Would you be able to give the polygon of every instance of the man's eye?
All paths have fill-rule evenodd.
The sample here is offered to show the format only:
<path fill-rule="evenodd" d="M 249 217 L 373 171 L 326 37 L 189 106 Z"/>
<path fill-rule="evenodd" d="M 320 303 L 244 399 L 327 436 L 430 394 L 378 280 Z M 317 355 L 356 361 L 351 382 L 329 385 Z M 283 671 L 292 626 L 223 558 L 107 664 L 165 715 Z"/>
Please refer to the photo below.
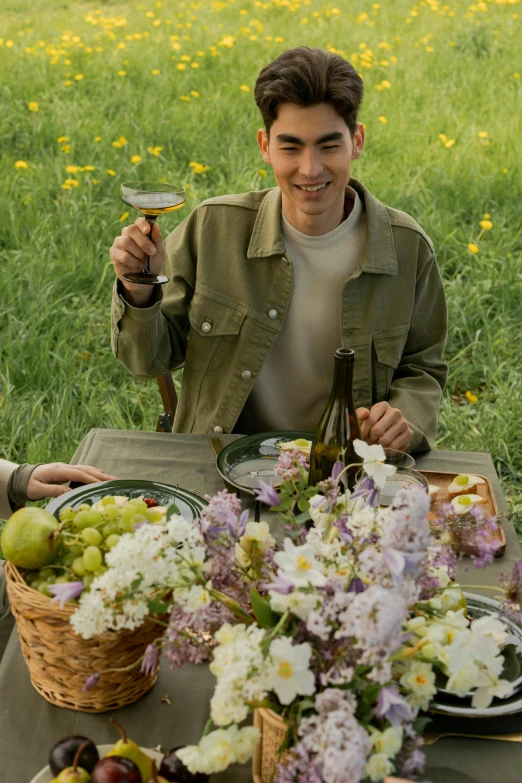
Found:
<path fill-rule="evenodd" d="M 339 147 L 339 145 L 333 145 L 324 147 L 322 148 L 326 150 L 330 149 L 334 149 Z"/>
<path fill-rule="evenodd" d="M 288 147 L 286 148 L 281 148 L 281 150 L 286 151 L 296 151 L 297 148 L 294 148 Z"/>

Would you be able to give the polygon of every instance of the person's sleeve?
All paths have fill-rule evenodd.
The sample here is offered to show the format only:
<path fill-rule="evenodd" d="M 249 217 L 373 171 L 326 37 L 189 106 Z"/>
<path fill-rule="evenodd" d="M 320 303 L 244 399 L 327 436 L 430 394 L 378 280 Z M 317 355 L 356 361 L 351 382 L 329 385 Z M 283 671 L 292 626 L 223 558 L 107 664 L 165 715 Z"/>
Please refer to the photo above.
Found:
<path fill-rule="evenodd" d="M 196 209 L 170 234 L 165 243 L 165 262 L 163 271 L 169 279 L 169 283 L 155 287 L 155 298 L 150 307 L 140 308 L 131 306 L 125 299 L 123 286 L 117 280 L 114 286 L 112 301 L 112 351 L 120 362 L 136 376 L 146 378 L 154 378 L 179 366 L 185 359 L 189 326 L 188 309 L 195 287 L 198 241 L 198 210 Z"/>
<path fill-rule="evenodd" d="M 4 460 L 0 460 L 0 519 L 8 519 L 14 511 L 23 506 L 28 499 L 27 494 L 27 488 L 30 477 L 33 471 L 37 465 L 27 464 L 20 465 Z"/>
<path fill-rule="evenodd" d="M 447 335 L 448 322 L 446 300 L 442 282 L 435 256 L 431 254 L 417 281 L 414 306 L 408 336 L 401 360 L 394 374 L 388 401 L 394 407 L 399 409 L 413 431 L 413 436 L 408 451 L 425 451 L 432 447 L 436 436 L 439 408 L 442 395 L 447 380 L 448 368 L 442 357 Z"/>

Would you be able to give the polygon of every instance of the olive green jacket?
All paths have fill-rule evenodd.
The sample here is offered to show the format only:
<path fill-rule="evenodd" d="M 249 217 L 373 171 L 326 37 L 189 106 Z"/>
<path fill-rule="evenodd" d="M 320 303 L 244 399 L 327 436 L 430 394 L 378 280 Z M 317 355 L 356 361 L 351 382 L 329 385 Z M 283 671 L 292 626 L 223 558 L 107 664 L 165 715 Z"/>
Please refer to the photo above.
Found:
<path fill-rule="evenodd" d="M 175 432 L 231 433 L 267 355 L 282 326 L 292 291 L 293 262 L 287 257 L 281 229 L 282 195 L 278 187 L 260 191 L 210 198 L 198 206 L 166 239 L 165 272 L 170 279 L 150 308 L 134 308 L 125 301 L 120 284 L 115 284 L 112 306 L 112 345 L 115 356 L 137 377 L 153 378 L 184 363 L 182 387 L 174 424 Z M 431 240 L 409 215 L 381 204 L 357 179 L 349 180 L 360 196 L 367 216 L 368 240 L 361 268 L 346 280 L 342 291 L 341 346 L 355 349 L 354 396 L 356 406 L 369 406 L 383 400 L 400 409 L 414 431 L 410 451 L 429 449 L 435 437 L 441 393 L 448 376 L 442 353 L 447 334 L 447 313 L 444 292 Z"/>

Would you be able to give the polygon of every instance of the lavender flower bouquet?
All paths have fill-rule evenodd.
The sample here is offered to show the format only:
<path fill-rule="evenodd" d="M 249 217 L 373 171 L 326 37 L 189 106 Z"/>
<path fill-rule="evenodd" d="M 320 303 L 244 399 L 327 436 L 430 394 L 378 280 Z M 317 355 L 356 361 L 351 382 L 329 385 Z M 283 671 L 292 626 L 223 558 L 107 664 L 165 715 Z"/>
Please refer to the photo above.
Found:
<path fill-rule="evenodd" d="M 285 720 L 288 728 L 275 775 L 276 783 L 351 783 L 367 779 L 378 782 L 396 771 L 411 779 L 423 771 L 421 710 L 427 710 L 436 692 L 436 676 L 443 676 L 446 690 L 459 696 L 472 692 L 475 707 L 509 695 L 513 686 L 502 677 L 507 630 L 499 618 L 468 618 L 465 596 L 454 582 L 456 559 L 451 548 L 451 525 L 445 524 L 445 544 L 431 536 L 428 523 L 429 497 L 422 488 L 399 491 L 390 508 L 378 507 L 378 492 L 394 469 L 384 463 L 383 447 L 356 442 L 367 476 L 352 494 L 343 488 L 343 465 L 335 465 L 331 478 L 314 488 L 307 487 L 307 463 L 299 451 L 282 453 L 277 469 L 284 481 L 278 491 L 263 484 L 258 497 L 279 514 L 277 534 L 266 522 L 251 522 L 236 496 L 223 491 L 210 498 L 196 526 L 174 514 L 163 524 L 146 524 L 123 538 L 107 556 L 108 570 L 81 596 L 79 608 L 70 621 L 77 632 L 86 638 L 109 629 L 136 628 L 146 617 L 172 610 L 162 645 L 173 666 L 208 661 L 217 681 L 210 705 L 210 718 L 201 742 L 177 752 L 191 772 L 214 773 L 251 757 L 260 735 L 256 728 L 240 725 L 256 707 L 270 708 Z M 154 671 L 161 643 L 147 647 L 141 666 Z M 513 582 L 506 581 L 505 592 L 509 600 L 519 599 Z M 485 546 L 478 560 L 484 565 L 495 554 Z"/>

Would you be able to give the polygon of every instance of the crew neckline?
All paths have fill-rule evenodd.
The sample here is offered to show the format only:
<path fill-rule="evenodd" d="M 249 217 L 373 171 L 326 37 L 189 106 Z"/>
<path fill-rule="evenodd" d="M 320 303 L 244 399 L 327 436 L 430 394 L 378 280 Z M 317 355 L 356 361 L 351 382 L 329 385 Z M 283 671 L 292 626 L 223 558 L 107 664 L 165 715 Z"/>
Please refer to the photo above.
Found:
<path fill-rule="evenodd" d="M 363 211 L 361 199 L 357 193 L 351 186 L 347 186 L 345 190 L 345 199 L 349 198 L 353 199 L 353 207 L 348 217 L 344 220 L 333 230 L 325 234 L 317 236 L 313 236 L 302 233 L 291 224 L 286 217 L 281 208 L 282 222 L 282 227 L 285 238 L 293 240 L 297 245 L 308 247 L 319 247 L 328 246 L 338 241 L 339 237 L 351 235 L 355 230 L 360 220 Z"/>

